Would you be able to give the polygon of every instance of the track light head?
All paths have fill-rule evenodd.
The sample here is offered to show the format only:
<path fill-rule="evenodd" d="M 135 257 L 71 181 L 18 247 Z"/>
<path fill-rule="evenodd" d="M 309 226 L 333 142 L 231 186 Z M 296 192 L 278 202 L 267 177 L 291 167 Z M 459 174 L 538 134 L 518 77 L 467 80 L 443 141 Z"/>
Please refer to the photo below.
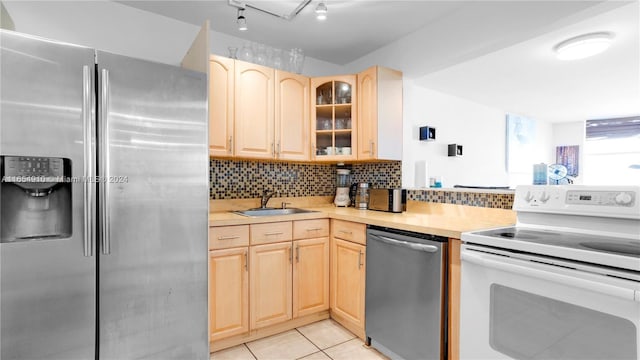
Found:
<path fill-rule="evenodd" d="M 240 31 L 246 31 L 248 30 L 247 23 L 246 19 L 244 15 L 244 10 L 243 8 L 239 8 L 237 13 L 238 13 L 237 19 L 238 29 Z"/>
<path fill-rule="evenodd" d="M 327 11 L 328 11 L 327 7 L 324 2 L 320 2 L 315 9 L 316 17 L 319 20 L 325 20 L 327 17 Z"/>

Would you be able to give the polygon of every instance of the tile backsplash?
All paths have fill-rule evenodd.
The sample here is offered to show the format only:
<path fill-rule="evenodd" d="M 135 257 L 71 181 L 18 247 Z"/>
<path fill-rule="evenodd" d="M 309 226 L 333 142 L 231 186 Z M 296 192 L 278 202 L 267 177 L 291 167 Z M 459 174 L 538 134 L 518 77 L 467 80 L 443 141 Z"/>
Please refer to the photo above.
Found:
<path fill-rule="evenodd" d="M 335 195 L 337 166 L 333 164 L 315 164 L 232 160 L 210 159 L 210 199 L 214 200 L 225 199 L 243 199 L 260 197 L 263 189 L 268 189 L 276 192 L 278 197 L 329 196 Z M 347 164 L 345 168 L 352 168 L 352 182 L 369 182 L 374 187 L 401 187 L 401 161 L 388 162 L 353 164 Z"/>
<path fill-rule="evenodd" d="M 445 203 L 463 205 L 492 208 L 511 209 L 513 204 L 514 197 L 514 193 L 495 193 L 473 192 L 437 190 L 423 189 L 412 189 L 407 191 L 407 199 L 411 200 L 427 202 Z"/>
<path fill-rule="evenodd" d="M 248 199 L 260 197 L 264 188 L 274 191 L 278 197 L 334 196 L 336 186 L 336 164 L 315 164 L 215 159 L 210 159 L 210 200 Z M 445 203 L 507 209 L 511 209 L 513 201 L 513 193 L 490 193 L 421 189 L 410 189 L 407 193 L 408 200 Z M 369 182 L 373 188 L 401 188 L 401 161 L 348 164 L 344 168 L 351 168 L 352 182 Z"/>

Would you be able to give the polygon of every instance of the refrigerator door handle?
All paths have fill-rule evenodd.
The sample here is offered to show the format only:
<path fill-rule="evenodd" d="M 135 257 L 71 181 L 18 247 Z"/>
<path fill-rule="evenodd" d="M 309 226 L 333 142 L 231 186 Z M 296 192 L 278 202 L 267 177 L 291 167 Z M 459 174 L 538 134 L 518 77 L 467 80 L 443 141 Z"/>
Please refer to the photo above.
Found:
<path fill-rule="evenodd" d="M 110 159 L 109 138 L 109 123 L 108 118 L 109 110 L 109 73 L 107 69 L 101 69 L 101 86 L 100 90 L 101 100 L 100 124 L 101 122 L 100 143 L 100 148 L 102 155 L 100 163 L 101 165 L 101 181 L 102 189 L 100 193 L 101 197 L 101 216 L 102 248 L 102 254 L 107 255 L 111 254 L 110 233 L 110 213 L 109 198 L 110 178 L 109 163 Z"/>
<path fill-rule="evenodd" d="M 95 124 L 95 119 L 92 107 L 93 103 L 90 66 L 86 65 L 83 68 L 83 95 L 82 110 L 84 133 L 84 177 L 83 181 L 84 203 L 84 236 L 83 241 L 84 257 L 93 257 L 93 248 L 95 232 L 93 218 L 94 196 L 93 185 L 94 163 L 93 159 L 94 155 L 94 140 L 93 131 Z"/>

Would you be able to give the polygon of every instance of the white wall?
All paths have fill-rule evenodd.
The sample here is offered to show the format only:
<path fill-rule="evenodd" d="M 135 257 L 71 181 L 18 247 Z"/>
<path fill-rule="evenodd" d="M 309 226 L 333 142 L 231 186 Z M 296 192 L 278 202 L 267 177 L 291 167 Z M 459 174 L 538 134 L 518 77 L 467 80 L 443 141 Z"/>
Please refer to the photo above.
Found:
<path fill-rule="evenodd" d="M 439 176 L 443 177 L 443 187 L 451 187 L 455 185 L 496 186 L 513 186 L 519 184 L 529 184 L 533 181 L 531 172 L 520 174 L 510 174 L 506 172 L 505 161 L 505 143 L 506 123 L 504 110 L 493 108 L 419 86 L 409 79 L 404 79 L 404 111 L 403 186 L 409 188 L 421 186 L 425 182 L 421 179 L 423 171 L 422 167 L 425 161 L 429 177 Z M 534 161 L 550 163 L 551 157 L 551 125 L 542 121 L 537 121 L 537 142 L 535 148 Z M 419 129 L 422 126 L 436 127 L 436 141 L 419 141 Z M 447 145 L 452 143 L 463 145 L 463 157 L 448 157 L 447 152 Z"/>
<path fill-rule="evenodd" d="M 584 180 L 584 168 L 585 162 L 584 163 L 585 142 L 585 121 L 575 121 L 577 122 L 559 123 L 554 123 L 552 126 L 552 146 L 554 157 L 554 163 L 555 161 L 555 146 L 566 146 L 579 145 L 579 172 L 578 176 L 574 181 L 575 184 L 582 184 Z"/>
<path fill-rule="evenodd" d="M 199 27 L 169 18 L 133 8 L 112 1 L 2 1 L 14 22 L 16 31 L 95 48 L 106 51 L 138 58 L 175 65 L 179 65 L 199 30 Z M 344 72 L 343 67 L 312 58 L 306 58 L 303 73 L 309 76 L 322 76 Z M 227 46 L 240 46 L 245 40 L 217 32 L 211 31 L 211 49 L 214 54 L 228 56 Z"/>
<path fill-rule="evenodd" d="M 421 186 L 425 181 L 421 179 L 423 162 L 426 162 L 428 177 L 442 176 L 444 187 L 451 187 L 456 184 L 467 185 L 501 186 L 508 185 L 508 175 L 505 170 L 504 140 L 505 128 L 504 112 L 415 85 L 412 80 L 404 79 L 404 110 L 403 187 Z M 436 141 L 419 141 L 419 129 L 422 126 L 436 127 Z M 452 143 L 463 145 L 463 157 L 447 157 L 447 145 Z"/>

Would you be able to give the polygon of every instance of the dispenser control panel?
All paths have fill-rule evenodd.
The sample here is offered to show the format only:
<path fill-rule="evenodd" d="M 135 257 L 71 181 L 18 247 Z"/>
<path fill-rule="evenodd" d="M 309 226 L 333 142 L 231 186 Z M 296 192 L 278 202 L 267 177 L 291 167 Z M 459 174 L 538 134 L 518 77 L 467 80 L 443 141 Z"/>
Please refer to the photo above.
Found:
<path fill-rule="evenodd" d="M 6 156 L 4 159 L 4 176 L 37 177 L 60 177 L 64 176 L 64 162 L 62 158 L 39 157 Z"/>

